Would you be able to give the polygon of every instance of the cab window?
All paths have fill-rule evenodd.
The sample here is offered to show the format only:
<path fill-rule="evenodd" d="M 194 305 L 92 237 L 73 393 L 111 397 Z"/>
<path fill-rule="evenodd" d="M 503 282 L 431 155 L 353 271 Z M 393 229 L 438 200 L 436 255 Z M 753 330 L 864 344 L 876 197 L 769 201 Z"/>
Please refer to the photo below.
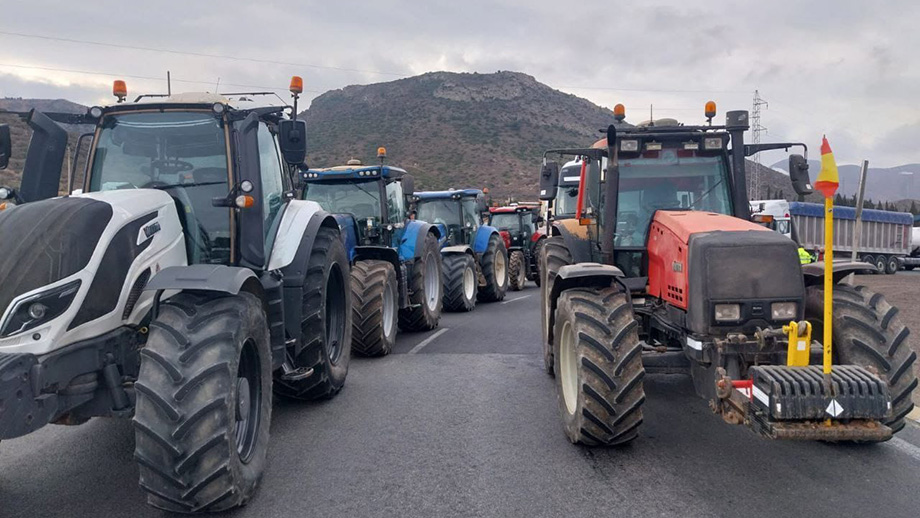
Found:
<path fill-rule="evenodd" d="M 386 192 L 388 216 L 389 223 L 397 223 L 402 222 L 405 217 L 406 210 L 405 205 L 405 196 L 404 198 L 401 182 L 397 181 L 392 181 L 386 185 Z"/>
<path fill-rule="evenodd" d="M 280 222 L 284 200 L 284 183 L 283 179 L 284 171 L 276 141 L 267 125 L 261 122 L 257 135 L 260 164 L 260 171 L 262 185 L 263 227 L 265 234 L 265 252 L 268 257 L 272 248 L 277 227 Z"/>

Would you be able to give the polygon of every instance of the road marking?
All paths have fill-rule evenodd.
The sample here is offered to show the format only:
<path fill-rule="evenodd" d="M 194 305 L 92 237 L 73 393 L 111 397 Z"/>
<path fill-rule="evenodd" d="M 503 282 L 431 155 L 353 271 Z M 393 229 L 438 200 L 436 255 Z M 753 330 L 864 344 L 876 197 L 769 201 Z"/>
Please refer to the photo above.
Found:
<path fill-rule="evenodd" d="M 531 296 L 532 295 L 526 295 L 512 299 L 507 300 L 502 302 L 501 304 L 506 304 L 520 300 L 525 299 Z"/>
<path fill-rule="evenodd" d="M 920 448 L 900 438 L 896 437 L 891 439 L 890 444 L 916 460 L 920 462 Z"/>
<path fill-rule="evenodd" d="M 418 344 L 410 350 L 407 354 L 416 354 L 422 349 L 428 345 L 437 338 L 448 331 L 450 328 L 442 328 Z"/>

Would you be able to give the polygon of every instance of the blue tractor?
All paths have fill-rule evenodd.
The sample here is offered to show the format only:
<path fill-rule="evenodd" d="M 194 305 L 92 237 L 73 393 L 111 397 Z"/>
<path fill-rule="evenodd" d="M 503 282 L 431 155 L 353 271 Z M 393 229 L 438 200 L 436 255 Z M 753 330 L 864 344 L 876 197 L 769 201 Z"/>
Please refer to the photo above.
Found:
<path fill-rule="evenodd" d="M 475 307 L 477 300 L 486 302 L 499 301 L 505 297 L 509 281 L 507 245 L 497 229 L 483 223 L 484 215 L 488 214 L 483 192 L 477 189 L 419 192 L 415 196 L 418 219 L 431 222 L 437 226 L 444 237 L 441 241 L 444 278 L 443 306 L 447 311 L 470 311 Z"/>
<path fill-rule="evenodd" d="M 387 152 L 381 147 L 378 152 L 381 165 L 363 165 L 359 160 L 350 160 L 347 165 L 321 169 L 310 169 L 302 172 L 304 199 L 315 202 L 334 215 L 346 236 L 346 247 L 352 266 L 351 282 L 353 317 L 352 350 L 364 356 L 382 356 L 392 352 L 398 327 L 404 331 L 424 331 L 434 329 L 438 324 L 442 310 L 441 263 L 439 244 L 442 234 L 436 226 L 424 222 L 408 219 L 407 202 L 413 191 L 414 179 L 402 169 L 382 164 Z"/>

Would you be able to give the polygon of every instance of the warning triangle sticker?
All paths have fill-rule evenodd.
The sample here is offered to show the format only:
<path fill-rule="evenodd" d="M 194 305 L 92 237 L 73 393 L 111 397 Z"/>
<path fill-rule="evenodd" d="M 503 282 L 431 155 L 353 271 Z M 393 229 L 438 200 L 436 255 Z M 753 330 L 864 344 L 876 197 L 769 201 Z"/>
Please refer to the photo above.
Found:
<path fill-rule="evenodd" d="M 832 400 L 826 409 L 826 412 L 833 417 L 837 417 L 843 413 L 844 409 L 836 400 Z"/>

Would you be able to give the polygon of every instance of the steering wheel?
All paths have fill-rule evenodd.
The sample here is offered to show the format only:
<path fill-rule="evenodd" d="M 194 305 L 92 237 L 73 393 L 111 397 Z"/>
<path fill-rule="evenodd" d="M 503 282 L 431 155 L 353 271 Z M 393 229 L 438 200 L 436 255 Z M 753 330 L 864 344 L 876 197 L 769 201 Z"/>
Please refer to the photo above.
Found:
<path fill-rule="evenodd" d="M 177 159 L 169 160 L 171 159 L 157 159 L 152 161 L 150 165 L 158 169 L 168 169 L 174 172 L 184 172 L 192 170 L 195 166 L 191 163 Z"/>
<path fill-rule="evenodd" d="M 200 262 L 203 254 L 207 254 L 210 243 L 206 232 L 196 216 L 194 206 L 185 188 L 181 186 L 172 185 L 158 180 L 152 180 L 140 188 L 160 188 L 171 196 L 175 203 L 180 219 L 185 221 L 184 231 L 191 235 L 186 236 L 186 242 L 192 240 L 193 246 L 187 247 L 187 251 L 190 255 L 187 259 L 190 264 L 196 264 Z"/>

